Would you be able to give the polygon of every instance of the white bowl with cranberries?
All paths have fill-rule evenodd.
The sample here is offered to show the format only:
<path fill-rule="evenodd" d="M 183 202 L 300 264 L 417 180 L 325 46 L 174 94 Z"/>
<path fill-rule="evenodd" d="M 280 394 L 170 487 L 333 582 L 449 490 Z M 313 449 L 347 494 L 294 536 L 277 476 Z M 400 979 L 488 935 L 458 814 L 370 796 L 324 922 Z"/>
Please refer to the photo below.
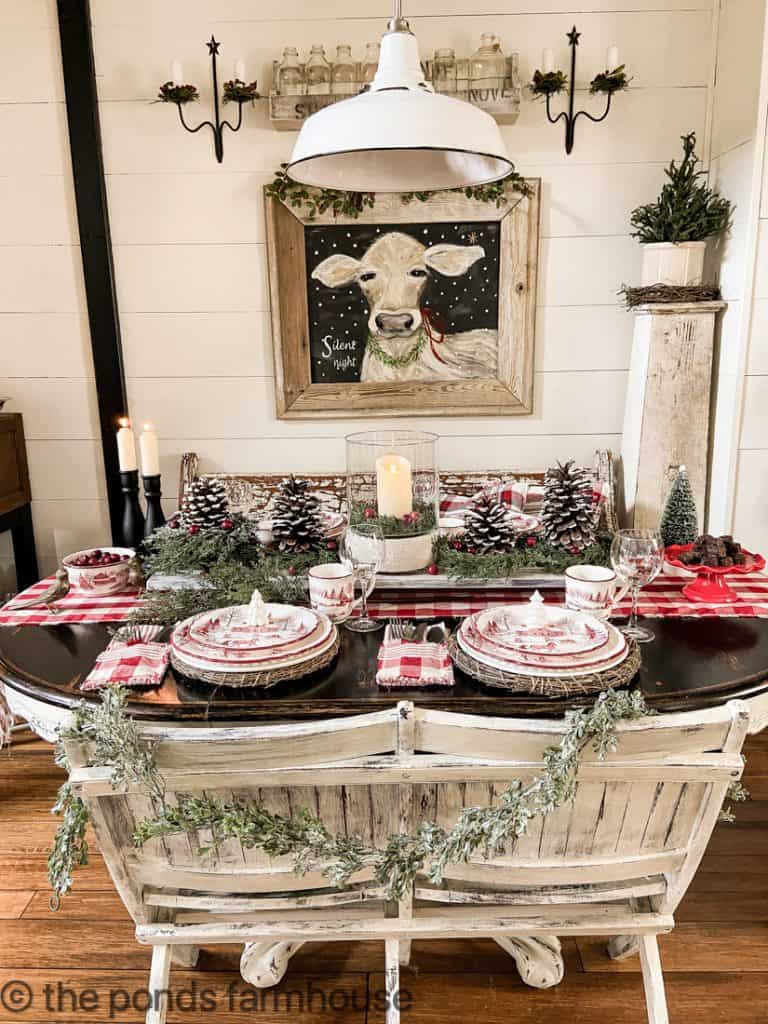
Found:
<path fill-rule="evenodd" d="M 129 548 L 113 547 L 103 547 L 79 551 L 67 556 L 62 560 L 62 564 L 67 571 L 71 585 L 82 591 L 97 595 L 111 595 L 127 590 L 131 560 L 134 556 L 134 550 Z"/>

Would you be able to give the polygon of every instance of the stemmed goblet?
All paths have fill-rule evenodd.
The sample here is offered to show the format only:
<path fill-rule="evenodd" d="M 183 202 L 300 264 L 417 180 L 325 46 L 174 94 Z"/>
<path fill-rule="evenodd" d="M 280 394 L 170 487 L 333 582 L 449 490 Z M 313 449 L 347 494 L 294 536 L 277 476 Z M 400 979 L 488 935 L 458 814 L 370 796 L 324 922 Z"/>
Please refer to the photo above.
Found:
<path fill-rule="evenodd" d="M 640 589 L 649 583 L 658 575 L 663 565 L 663 546 L 660 536 L 657 531 L 638 529 L 619 530 L 614 537 L 611 547 L 611 560 L 617 575 L 624 578 L 630 585 L 632 599 L 631 614 L 627 625 L 620 628 L 625 635 L 639 642 L 648 642 L 654 639 L 654 633 L 649 629 L 638 624 L 637 608 Z"/>
<path fill-rule="evenodd" d="M 345 623 L 346 628 L 355 631 L 366 632 L 380 628 L 383 624 L 368 615 L 368 597 L 374 587 L 376 575 L 385 561 L 385 539 L 380 526 L 375 523 L 362 523 L 346 529 L 342 537 L 340 548 L 340 560 L 351 570 L 361 587 L 361 613 L 359 617 L 348 619 Z"/>

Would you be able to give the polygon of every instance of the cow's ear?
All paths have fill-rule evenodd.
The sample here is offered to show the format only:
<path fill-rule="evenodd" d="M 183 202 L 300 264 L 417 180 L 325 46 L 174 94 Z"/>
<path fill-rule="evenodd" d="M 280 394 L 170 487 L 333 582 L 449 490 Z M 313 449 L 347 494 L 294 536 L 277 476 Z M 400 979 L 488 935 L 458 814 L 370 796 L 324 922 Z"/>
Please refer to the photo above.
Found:
<path fill-rule="evenodd" d="M 360 261 L 348 255 L 337 254 L 328 257 L 318 264 L 311 273 L 311 278 L 316 279 L 329 288 L 337 288 L 350 284 L 354 281 L 360 266 Z"/>
<path fill-rule="evenodd" d="M 424 257 L 427 266 L 446 276 L 460 276 L 467 272 L 472 265 L 485 257 L 485 250 L 479 245 L 465 246 L 448 243 L 440 243 L 426 249 Z"/>

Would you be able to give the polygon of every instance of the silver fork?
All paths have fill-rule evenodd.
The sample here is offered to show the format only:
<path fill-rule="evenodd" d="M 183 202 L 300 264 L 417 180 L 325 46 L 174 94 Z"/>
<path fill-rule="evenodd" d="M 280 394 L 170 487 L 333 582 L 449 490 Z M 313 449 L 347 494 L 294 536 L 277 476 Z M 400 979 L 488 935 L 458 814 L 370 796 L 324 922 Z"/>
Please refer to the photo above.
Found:
<path fill-rule="evenodd" d="M 403 620 L 398 617 L 391 617 L 389 623 L 391 639 L 402 640 L 405 638 L 405 629 Z"/>

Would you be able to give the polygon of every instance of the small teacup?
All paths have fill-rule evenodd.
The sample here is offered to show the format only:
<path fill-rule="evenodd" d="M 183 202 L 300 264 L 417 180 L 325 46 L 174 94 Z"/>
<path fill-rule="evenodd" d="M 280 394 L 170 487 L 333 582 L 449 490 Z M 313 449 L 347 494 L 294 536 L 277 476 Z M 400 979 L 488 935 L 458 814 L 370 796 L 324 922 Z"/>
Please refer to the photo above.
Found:
<path fill-rule="evenodd" d="M 326 615 L 335 623 L 341 623 L 347 620 L 361 601 L 354 598 L 355 576 L 351 569 L 340 563 L 328 563 L 312 567 L 308 570 L 310 602 L 313 609 Z M 374 580 L 370 582 L 368 594 L 373 588 Z"/>
<path fill-rule="evenodd" d="M 603 619 L 609 618 L 615 604 L 619 602 L 629 589 L 629 584 L 620 582 L 615 572 L 610 568 L 592 565 L 576 565 L 565 569 L 565 605 L 570 610 L 589 613 Z"/>

